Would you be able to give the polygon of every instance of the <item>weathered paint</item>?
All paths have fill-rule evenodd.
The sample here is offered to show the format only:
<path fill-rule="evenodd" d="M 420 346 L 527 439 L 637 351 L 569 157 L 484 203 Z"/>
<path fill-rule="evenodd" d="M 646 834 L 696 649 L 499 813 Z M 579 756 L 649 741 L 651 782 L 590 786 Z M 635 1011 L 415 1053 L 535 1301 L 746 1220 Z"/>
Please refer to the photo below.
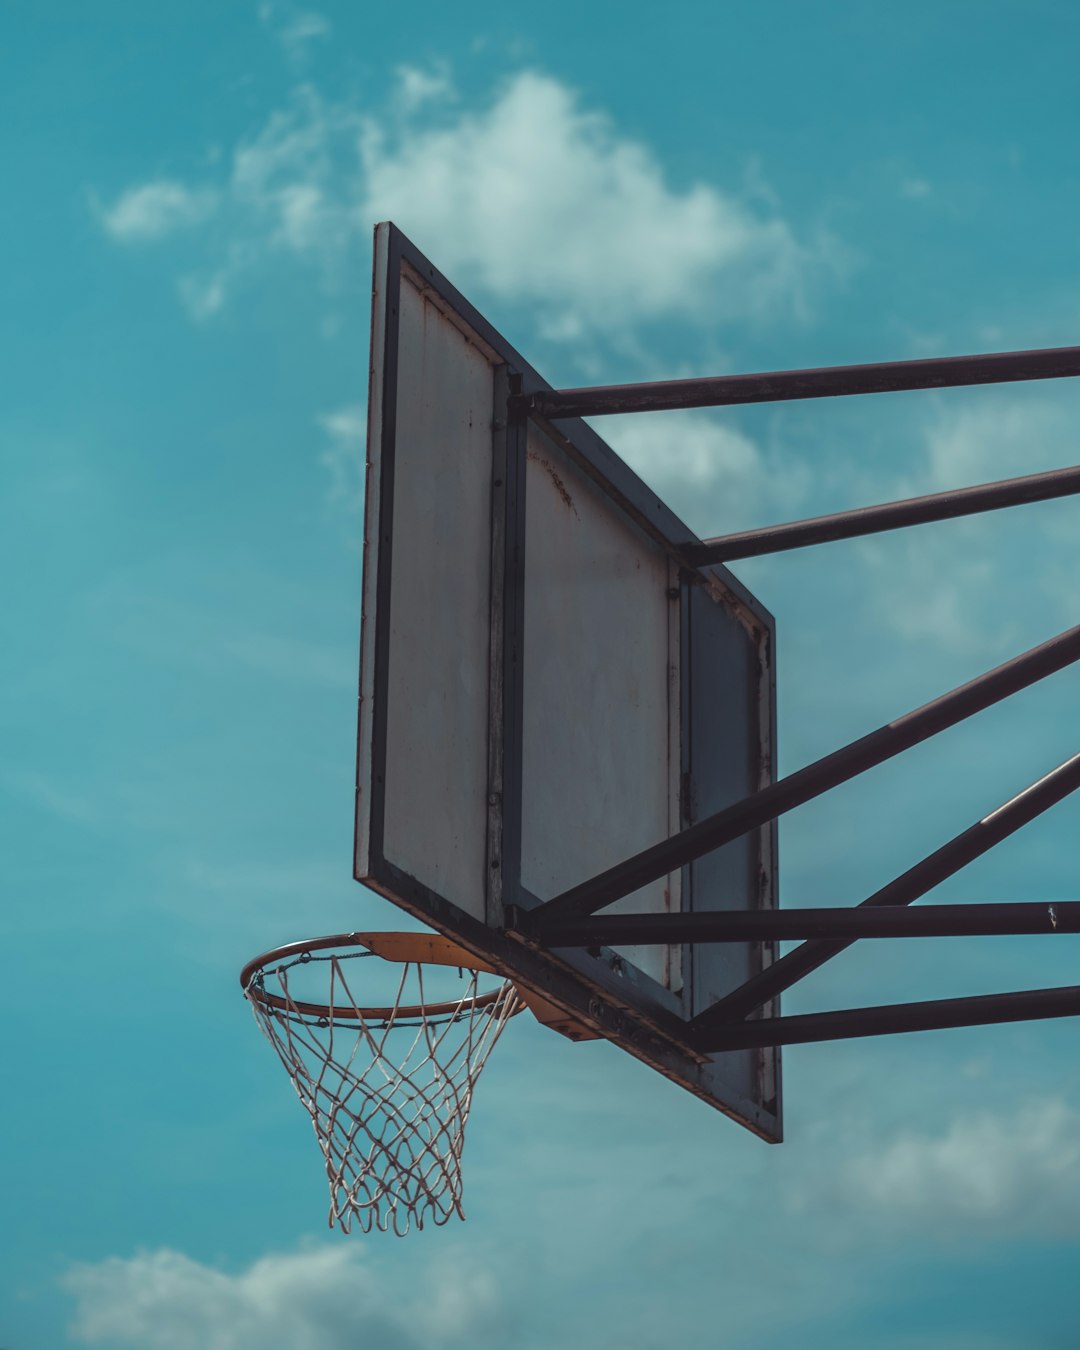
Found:
<path fill-rule="evenodd" d="M 642 840 L 668 836 L 680 755 L 677 681 L 670 677 L 669 627 L 679 618 L 669 595 L 669 556 L 611 506 L 610 499 L 538 427 L 529 427 L 526 481 L 521 879 L 524 886 L 540 897 L 557 893 L 634 853 Z M 678 897 L 679 873 L 653 883 L 621 902 L 616 912 L 665 912 Z M 624 959 L 669 988 L 667 949 L 644 947 L 622 951 Z"/>

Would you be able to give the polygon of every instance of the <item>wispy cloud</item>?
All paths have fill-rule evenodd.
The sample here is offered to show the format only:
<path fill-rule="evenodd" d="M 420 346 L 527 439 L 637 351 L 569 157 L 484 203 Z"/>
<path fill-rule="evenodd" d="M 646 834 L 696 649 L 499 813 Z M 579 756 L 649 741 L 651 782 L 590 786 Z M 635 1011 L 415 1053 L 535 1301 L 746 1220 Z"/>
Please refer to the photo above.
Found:
<path fill-rule="evenodd" d="M 404 64 L 397 68 L 398 96 L 402 110 L 407 113 L 413 113 L 429 103 L 455 97 L 455 91 L 448 66 L 441 62 L 428 69 Z"/>
<path fill-rule="evenodd" d="M 128 243 L 160 239 L 178 230 L 191 228 L 206 222 L 218 206 L 218 194 L 210 188 L 190 186 L 172 179 L 158 179 L 128 189 L 108 208 L 98 208 L 101 222 L 106 232 L 118 242 Z"/>
<path fill-rule="evenodd" d="M 359 115 L 353 107 L 329 105 L 311 85 L 297 89 L 289 106 L 272 114 L 260 131 L 235 147 L 227 193 L 236 215 L 234 228 L 251 232 L 253 242 L 315 261 L 340 260 L 362 226 L 357 214 L 355 169 L 339 161 L 359 129 Z"/>
<path fill-rule="evenodd" d="M 605 418 L 601 432 L 622 457 L 694 528 L 704 535 L 715 535 L 726 529 L 748 528 L 763 521 L 799 511 L 810 477 L 805 465 L 788 463 L 780 467 L 752 438 L 707 412 L 688 411 L 667 414 L 662 417 Z"/>
<path fill-rule="evenodd" d="M 673 183 L 653 150 L 622 133 L 607 113 L 586 106 L 574 90 L 546 72 L 519 71 L 487 98 L 464 107 L 445 66 L 399 68 L 396 92 L 383 109 L 326 100 L 312 84 L 304 85 L 254 133 L 233 148 L 229 176 L 213 193 L 171 181 L 132 186 L 104 219 L 108 233 L 121 242 L 164 234 L 168 229 L 205 220 L 221 200 L 215 247 L 226 250 L 207 267 L 208 280 L 187 283 L 185 298 L 197 318 L 220 309 L 232 278 L 260 259 L 283 254 L 319 267 L 333 285 L 357 247 L 366 247 L 373 221 L 392 217 L 462 283 L 506 301 L 528 303 L 538 327 L 572 338 L 673 316 L 708 323 L 805 315 L 816 287 L 839 263 L 829 240 L 800 233 L 758 187 Z"/>
<path fill-rule="evenodd" d="M 933 489 L 955 487 L 1035 471 L 1075 462 L 1078 451 L 1076 416 L 1051 397 L 1038 391 L 1032 396 L 1011 398 L 999 397 L 990 402 L 939 414 L 928 426 L 926 446 L 930 481 Z"/>
<path fill-rule="evenodd" d="M 1055 627 L 1075 623 L 1076 548 L 1075 507 L 1067 503 L 1045 504 L 914 529 L 859 544 L 858 553 L 872 589 L 876 611 L 901 636 L 951 651 L 996 658 L 1039 638 L 1038 625 L 1047 625 L 1046 638 Z M 1024 395 L 985 397 L 979 403 L 940 409 L 911 433 L 921 439 L 921 450 L 909 471 L 866 490 L 867 500 L 907 497 L 1041 471 L 1076 462 L 1080 433 L 1077 407 L 1037 390 Z"/>
<path fill-rule="evenodd" d="M 357 513 L 362 503 L 364 463 L 364 439 L 366 431 L 366 407 L 362 404 L 351 404 L 321 416 L 318 421 L 328 437 L 327 448 L 320 454 L 319 461 L 326 471 L 329 479 L 327 499 L 329 505 L 343 508 L 351 514 Z"/>
<path fill-rule="evenodd" d="M 302 11 L 294 14 L 288 21 L 282 31 L 282 40 L 290 47 L 316 39 L 329 36 L 331 29 L 329 21 L 322 15 L 313 11 Z"/>
<path fill-rule="evenodd" d="M 284 0 L 262 0 L 258 8 L 258 16 L 261 22 L 273 31 L 289 59 L 295 64 L 303 64 L 308 54 L 309 45 L 316 40 L 328 37 L 333 27 L 325 16 L 315 11 L 300 9 Z"/>
<path fill-rule="evenodd" d="M 905 1133 L 881 1145 L 863 1148 L 843 1164 L 836 1178 L 836 1195 L 846 1206 L 870 1212 L 891 1229 L 898 1227 L 976 1230 L 991 1239 L 1035 1232 L 1050 1236 L 1080 1232 L 1080 1114 L 1059 1099 L 1031 1103 L 1012 1113 L 977 1112 L 959 1116 L 939 1134 Z"/>
<path fill-rule="evenodd" d="M 378 1345 L 386 1350 L 441 1350 L 475 1344 L 482 1334 L 484 1344 L 496 1344 L 485 1335 L 498 1312 L 499 1296 L 494 1281 L 483 1269 L 447 1260 L 416 1269 L 407 1289 L 384 1280 L 369 1265 L 366 1248 L 351 1244 L 264 1256 L 237 1273 L 229 1273 L 167 1249 L 77 1266 L 61 1282 L 77 1304 L 70 1332 L 79 1343 L 142 1350 L 259 1350 L 271 1344 L 278 1350 L 351 1350 L 358 1344 Z"/>
<path fill-rule="evenodd" d="M 187 276 L 180 278 L 177 284 L 180 296 L 191 317 L 198 321 L 208 320 L 221 309 L 226 299 L 227 274 L 222 270 L 207 276 Z"/>

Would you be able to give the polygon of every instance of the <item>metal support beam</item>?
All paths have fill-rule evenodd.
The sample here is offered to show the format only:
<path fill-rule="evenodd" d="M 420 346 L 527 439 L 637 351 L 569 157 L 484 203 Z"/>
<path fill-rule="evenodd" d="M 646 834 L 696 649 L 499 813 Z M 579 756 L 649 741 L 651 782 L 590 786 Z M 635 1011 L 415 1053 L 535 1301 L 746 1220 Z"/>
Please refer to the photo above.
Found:
<path fill-rule="evenodd" d="M 1080 787 L 1080 753 L 1059 766 L 864 900 L 858 908 L 909 905 Z M 820 939 L 810 941 L 782 956 L 694 1019 L 695 1027 L 719 1026 L 755 1011 L 851 945 L 849 940 Z"/>
<path fill-rule="evenodd" d="M 1080 493 L 1080 466 L 1066 468 L 812 518 L 723 536 L 685 547 L 683 551 L 690 561 L 699 566 L 785 551 L 823 543 L 847 539 Z"/>
<path fill-rule="evenodd" d="M 694 1040 L 695 1049 L 708 1054 L 734 1050 L 980 1025 L 986 1025 L 1080 1015 L 1080 985 L 1057 988 L 862 1008 L 823 1013 L 758 1019 L 700 1031 Z"/>
<path fill-rule="evenodd" d="M 593 913 L 857 775 L 1080 659 L 1080 629 L 1079 625 L 913 711 L 634 856 L 537 907 L 529 915 L 529 928 L 543 940 L 543 924 L 550 919 Z"/>
<path fill-rule="evenodd" d="M 1080 933 L 1080 901 L 1050 905 L 1044 902 L 965 904 L 923 906 L 913 909 L 900 905 L 871 908 L 814 908 L 754 911 L 720 911 L 679 914 L 632 914 L 578 917 L 553 921 L 544 928 L 544 942 L 551 947 L 653 945 L 676 943 L 715 943 L 825 939 L 845 940 L 1039 934 Z"/>
<path fill-rule="evenodd" d="M 1080 346 L 1051 349 L 987 354 L 800 370 L 537 392 L 510 397 L 510 409 L 541 418 L 552 419 L 681 409 L 1023 381 L 1080 375 Z"/>

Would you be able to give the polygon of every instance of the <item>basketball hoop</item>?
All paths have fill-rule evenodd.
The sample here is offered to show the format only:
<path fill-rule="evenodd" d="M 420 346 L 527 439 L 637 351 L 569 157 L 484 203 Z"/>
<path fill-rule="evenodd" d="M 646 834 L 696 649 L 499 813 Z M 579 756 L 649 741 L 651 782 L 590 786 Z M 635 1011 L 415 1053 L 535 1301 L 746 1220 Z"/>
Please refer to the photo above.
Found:
<path fill-rule="evenodd" d="M 443 936 L 419 933 L 349 933 L 284 945 L 253 959 L 241 972 L 241 983 L 260 1026 L 281 1059 L 311 1120 L 325 1161 L 330 1188 L 329 1224 L 348 1232 L 354 1222 L 366 1233 L 374 1227 L 401 1235 L 429 1220 L 438 1225 L 464 1215 L 461 1204 L 461 1154 L 474 1085 L 507 1021 L 526 1005 L 510 980 L 482 993 L 481 975 L 498 975 L 494 968 Z M 363 972 L 351 963 L 375 956 L 402 966 L 392 999 L 383 1007 L 362 1003 L 351 987 Z M 430 968 L 456 968 L 465 984 L 459 997 L 435 1000 L 425 994 L 425 979 L 431 984 Z"/>

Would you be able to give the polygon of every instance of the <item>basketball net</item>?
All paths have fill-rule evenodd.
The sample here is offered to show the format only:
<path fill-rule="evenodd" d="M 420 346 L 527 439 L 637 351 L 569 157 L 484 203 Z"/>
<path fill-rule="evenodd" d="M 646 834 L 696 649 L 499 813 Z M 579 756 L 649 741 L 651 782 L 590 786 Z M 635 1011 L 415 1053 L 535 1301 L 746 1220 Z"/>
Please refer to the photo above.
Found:
<path fill-rule="evenodd" d="M 285 1067 L 312 1122 L 324 1158 L 330 1191 L 329 1224 L 349 1233 L 354 1223 L 366 1233 L 375 1228 L 403 1235 L 428 1221 L 441 1226 L 454 1214 L 462 1218 L 461 1154 L 474 1085 L 507 1021 L 525 1006 L 511 981 L 483 994 L 479 987 L 481 973 L 494 973 L 448 939 L 425 934 L 346 934 L 276 949 L 247 965 L 241 980 L 257 1021 Z M 365 973 L 365 961 L 381 956 L 402 965 L 393 1002 L 383 1007 L 363 1006 L 352 990 Z M 458 967 L 462 979 L 460 997 L 437 1002 L 426 997 L 425 982 L 431 967 Z M 307 1000 L 314 983 L 318 1001 Z"/>

